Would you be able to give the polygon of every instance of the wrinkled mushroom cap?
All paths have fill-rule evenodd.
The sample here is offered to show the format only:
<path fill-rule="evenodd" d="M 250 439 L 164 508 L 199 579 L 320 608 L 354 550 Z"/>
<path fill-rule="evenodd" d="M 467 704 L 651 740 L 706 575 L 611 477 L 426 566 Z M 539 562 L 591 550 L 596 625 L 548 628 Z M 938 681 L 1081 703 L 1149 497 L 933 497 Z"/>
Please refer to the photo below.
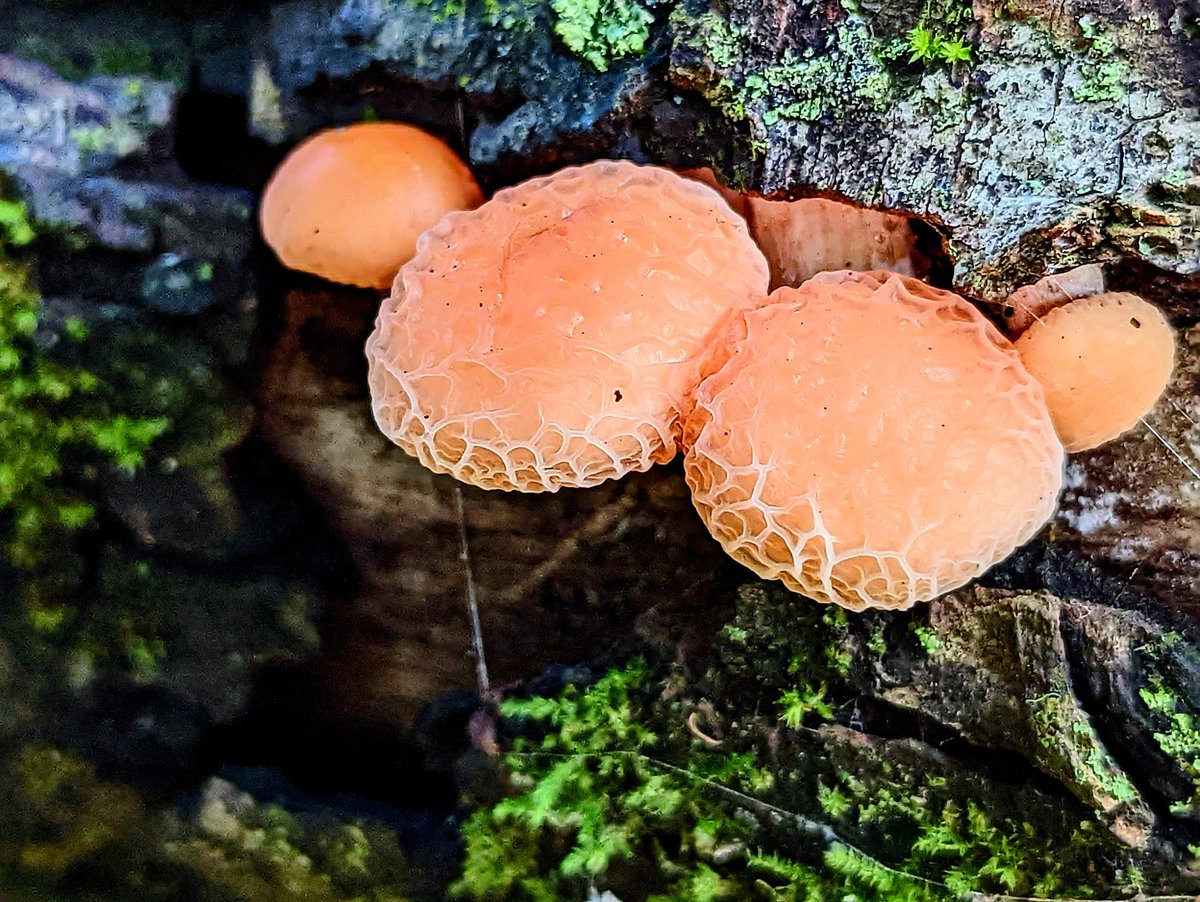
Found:
<path fill-rule="evenodd" d="M 481 193 L 468 168 L 444 142 L 418 128 L 400 123 L 370 122 L 319 132 L 295 148 L 276 170 L 265 188 L 259 213 L 263 237 L 286 266 L 346 284 L 378 288 L 388 288 L 400 267 L 414 255 L 418 237 L 450 211 L 474 208 L 482 199 Z"/>
<path fill-rule="evenodd" d="M 383 433 L 430 468 L 483 487 L 525 491 L 554 491 L 563 486 L 588 486 L 669 460 L 676 453 L 681 408 L 698 378 L 697 358 L 718 321 L 764 298 L 768 267 L 740 220 L 714 190 L 664 169 L 605 161 L 564 170 L 505 190 L 475 211 L 451 215 L 422 238 L 417 257 L 400 272 L 367 346 L 374 413 Z"/>
<path fill-rule="evenodd" d="M 836 273 L 772 293 L 769 304 L 743 314 L 708 362 L 684 429 L 685 471 L 698 511 L 727 552 L 765 578 L 780 579 L 795 592 L 850 608 L 904 608 L 963 585 L 1029 539 L 1052 514 L 1061 484 L 1064 456 L 1036 381 L 1025 371 L 1012 345 L 962 298 L 894 274 Z"/>
<path fill-rule="evenodd" d="M 1097 447 L 1133 427 L 1151 409 L 1169 382 L 1174 363 L 1174 335 L 1162 312 L 1133 293 L 1110 293 L 1083 298 L 1049 311 L 1017 340 L 1016 346 L 1028 370 L 1043 384 L 1050 413 L 1067 451 L 1075 452 Z"/>

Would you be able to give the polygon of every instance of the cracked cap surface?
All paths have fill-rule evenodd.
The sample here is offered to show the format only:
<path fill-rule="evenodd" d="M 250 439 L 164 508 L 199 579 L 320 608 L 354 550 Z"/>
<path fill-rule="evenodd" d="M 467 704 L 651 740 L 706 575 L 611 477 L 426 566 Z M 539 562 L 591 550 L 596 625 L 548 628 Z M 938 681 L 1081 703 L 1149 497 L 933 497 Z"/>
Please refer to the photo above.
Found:
<path fill-rule="evenodd" d="M 885 273 L 828 273 L 799 287 L 777 289 L 766 305 L 741 315 L 707 362 L 684 432 L 685 472 L 698 511 L 727 552 L 763 577 L 781 580 L 796 593 L 851 608 L 905 608 L 963 585 L 1032 537 L 1053 512 L 1062 481 L 1064 453 L 1048 415 L 1039 385 L 1025 370 L 1011 344 L 965 300 L 912 279 Z"/>
<path fill-rule="evenodd" d="M 717 322 L 765 298 L 769 269 L 742 222 L 714 190 L 660 168 L 603 161 L 568 169 L 503 190 L 475 211 L 450 215 L 422 238 L 416 258 L 400 271 L 367 346 L 374 416 L 385 435 L 429 468 L 486 488 L 534 492 L 588 486 L 669 460 L 676 453 L 681 411 L 698 378 L 698 358 Z"/>

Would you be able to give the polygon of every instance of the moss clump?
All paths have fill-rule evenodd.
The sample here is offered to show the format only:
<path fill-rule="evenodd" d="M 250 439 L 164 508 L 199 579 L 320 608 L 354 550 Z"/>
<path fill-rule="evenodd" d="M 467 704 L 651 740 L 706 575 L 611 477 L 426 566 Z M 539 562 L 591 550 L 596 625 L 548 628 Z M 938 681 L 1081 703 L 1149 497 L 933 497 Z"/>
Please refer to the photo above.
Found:
<path fill-rule="evenodd" d="M 166 856 L 220 897 L 251 902 L 403 902 L 414 893 L 429 893 L 429 888 L 404 857 L 392 832 L 376 823 L 358 820 L 339 822 L 329 818 L 299 817 L 277 805 L 257 805 L 252 797 L 231 784 L 215 778 L 207 783 L 194 828 L 190 826 L 162 846 Z"/>
<path fill-rule="evenodd" d="M 793 600 L 751 591 L 743 594 L 736 619 L 719 634 L 707 672 L 690 681 L 676 665 L 650 666 L 641 659 L 611 671 L 587 689 L 568 684 L 557 697 L 506 700 L 500 710 L 515 738 L 506 762 L 513 794 L 491 808 L 478 811 L 464 825 L 467 859 L 455 892 L 461 897 L 481 900 L 582 898 L 609 890 L 618 898 L 680 899 L 949 900 L 975 893 L 1086 897 L 1122 891 L 1114 865 L 1129 855 L 1098 819 L 1081 807 L 949 758 L 916 741 L 854 735 L 830 722 L 856 704 L 845 681 L 854 670 L 860 631 L 840 609 L 800 608 Z"/>
<path fill-rule="evenodd" d="M 111 394 L 93 373 L 56 362 L 37 350 L 33 334 L 39 329 L 40 301 L 30 282 L 28 263 L 17 258 L 21 248 L 31 243 L 34 236 L 22 203 L 0 200 L 0 352 L 0 550 L 11 563 L 28 568 L 38 563 L 54 530 L 74 530 L 91 522 L 94 506 L 63 475 L 68 459 L 106 461 L 130 472 L 140 464 L 151 443 L 166 430 L 169 421 L 160 417 L 133 417 L 117 409 Z M 84 341 L 87 331 L 78 321 L 68 321 L 63 334 L 68 341 Z"/>
<path fill-rule="evenodd" d="M 554 30 L 566 46 L 601 72 L 607 71 L 613 61 L 626 56 L 642 54 L 649 39 L 653 15 L 644 3 L 632 0 L 551 0 L 550 5 L 556 17 Z"/>
<path fill-rule="evenodd" d="M 296 815 L 277 805 L 259 805 L 253 797 L 221 779 L 208 780 L 193 819 L 148 809 L 134 790 L 98 776 L 94 768 L 79 756 L 45 743 L 28 743 L 0 760 L 0 892 L 17 891 L 17 898 L 123 902 L 127 900 L 200 898 L 221 902 L 402 902 L 413 897 L 431 898 L 436 890 L 407 861 L 392 830 L 369 819 L 339 820 L 330 815 Z"/>
<path fill-rule="evenodd" d="M 28 744 L 4 762 L 10 777 L 0 782 L 0 810 L 4 811 L 3 831 L 0 835 L 0 885 L 15 875 L 53 877 L 114 852 L 120 845 L 138 842 L 143 810 L 141 801 L 131 789 L 99 779 L 92 767 L 81 759 L 47 744 Z"/>
<path fill-rule="evenodd" d="M 926 65 L 971 63 L 973 51 L 968 34 L 975 22 L 972 6 L 959 0 L 923 0 L 916 23 L 906 32 L 902 44 L 898 43 L 891 48 L 889 55 L 895 57 L 906 55 L 908 63 L 921 63 Z"/>

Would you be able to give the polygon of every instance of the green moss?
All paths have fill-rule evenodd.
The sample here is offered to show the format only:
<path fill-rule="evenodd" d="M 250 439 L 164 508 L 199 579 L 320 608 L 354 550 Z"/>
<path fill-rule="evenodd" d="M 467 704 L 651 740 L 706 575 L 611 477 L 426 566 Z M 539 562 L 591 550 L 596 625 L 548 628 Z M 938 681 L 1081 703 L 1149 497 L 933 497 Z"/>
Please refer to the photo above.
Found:
<path fill-rule="evenodd" d="M 779 718 L 789 729 L 798 729 L 809 714 L 814 714 L 823 719 L 830 720 L 834 713 L 825 698 L 828 687 L 823 685 L 816 687 L 806 685 L 799 688 L 795 687 L 785 690 L 778 698 Z"/>
<path fill-rule="evenodd" d="M 475 812 L 463 826 L 467 860 L 455 891 L 459 897 L 483 900 L 577 899 L 609 890 L 620 899 L 630 892 L 652 899 L 950 900 L 972 893 L 1089 897 L 1113 891 L 1110 864 L 1126 857 L 1114 837 L 1083 809 L 1006 782 L 992 787 L 986 775 L 952 764 L 907 741 L 851 742 L 827 725 L 839 708 L 840 653 L 857 642 L 854 617 L 749 591 L 740 601 L 736 620 L 719 633 L 710 670 L 691 683 L 673 666 L 654 667 L 641 660 L 610 671 L 588 689 L 568 685 L 558 697 L 506 700 L 500 708 L 509 731 L 518 735 L 506 760 L 512 794 L 492 808 Z M 701 741 L 679 726 L 702 709 L 723 726 L 719 742 Z"/>
<path fill-rule="evenodd" d="M 276 805 L 262 805 L 230 785 L 215 781 L 208 788 L 225 787 L 226 793 L 206 792 L 195 823 L 147 810 L 136 792 L 123 785 L 99 778 L 91 765 L 77 755 L 44 743 L 29 743 L 0 760 L 0 888 L 27 887 L 29 899 L 58 898 L 115 900 L 197 898 L 246 902 L 390 902 L 432 897 L 427 882 L 405 859 L 393 831 L 375 822 L 357 819 L 339 823 L 328 816 L 301 818 Z"/>
<path fill-rule="evenodd" d="M 613 61 L 626 56 L 642 54 L 649 38 L 649 27 L 653 20 L 653 15 L 644 3 L 632 0 L 549 0 L 555 16 L 554 31 L 570 50 L 593 65 L 600 72 L 606 72 Z"/>
<path fill-rule="evenodd" d="M 966 34 L 974 24 L 973 6 L 960 0 L 923 0 L 916 22 L 905 35 L 903 44 L 893 48 L 890 55 L 895 56 L 907 54 L 908 63 L 937 64 L 952 65 L 958 63 L 971 63 L 973 51 Z"/>
<path fill-rule="evenodd" d="M 0 782 L 0 798 L 4 829 L 0 837 L 0 877 L 6 872 L 58 875 L 131 839 L 144 813 L 137 794 L 125 787 L 98 779 L 93 768 L 81 759 L 47 744 L 28 744 L 5 762 L 10 776 Z"/>
<path fill-rule="evenodd" d="M 110 393 L 94 374 L 53 361 L 37 351 L 31 336 L 39 328 L 40 301 L 31 283 L 28 264 L 15 257 L 20 247 L 33 242 L 33 231 L 20 204 L 6 200 L 0 211 L 0 465 L 0 545 L 10 562 L 28 568 L 40 561 L 50 533 L 80 528 L 91 520 L 92 506 L 69 489 L 62 477 L 66 461 L 74 455 L 104 459 L 130 471 L 139 465 L 152 442 L 168 428 L 166 419 L 134 417 L 114 411 Z M 65 333 L 67 338 L 81 333 L 78 327 Z"/>

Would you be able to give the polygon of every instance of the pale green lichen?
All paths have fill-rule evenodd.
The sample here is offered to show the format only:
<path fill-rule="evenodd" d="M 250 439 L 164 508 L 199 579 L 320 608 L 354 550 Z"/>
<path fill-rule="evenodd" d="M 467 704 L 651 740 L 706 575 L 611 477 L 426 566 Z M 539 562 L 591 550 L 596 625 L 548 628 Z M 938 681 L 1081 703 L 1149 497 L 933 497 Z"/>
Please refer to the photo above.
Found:
<path fill-rule="evenodd" d="M 1084 16 L 1079 23 L 1086 46 L 1085 54 L 1080 69 L 1081 81 L 1072 90 L 1072 98 L 1079 103 L 1104 102 L 1116 102 L 1125 98 L 1125 88 L 1128 78 L 1127 68 L 1123 61 L 1115 57 L 1116 49 L 1115 39 L 1090 18 Z"/>
<path fill-rule="evenodd" d="M 893 80 L 881 56 L 882 46 L 873 38 L 864 20 L 853 14 L 834 28 L 827 48 L 819 53 L 813 49 L 785 54 L 778 62 L 759 68 L 750 68 L 744 58 L 745 31 L 713 12 L 705 13 L 693 21 L 677 8 L 672 18 L 678 34 L 702 52 L 717 70 L 704 89 L 710 101 L 731 119 L 742 120 L 753 116 L 767 126 L 783 121 L 815 121 L 848 105 L 856 105 L 877 113 L 889 107 L 893 92 Z"/>
<path fill-rule="evenodd" d="M 433 20 L 439 22 L 461 17 L 476 17 L 488 26 L 508 31 L 531 31 L 538 28 L 545 5 L 544 0 L 468 0 L 387 0 L 392 3 L 403 3 L 429 11 Z M 460 87 L 466 87 L 470 80 L 468 72 L 458 75 Z"/>
<path fill-rule="evenodd" d="M 554 26 L 555 32 L 567 47 L 601 72 L 606 72 L 614 60 L 643 53 L 650 35 L 649 27 L 654 18 L 647 6 L 637 0 L 551 0 L 550 4 L 556 18 Z"/>

